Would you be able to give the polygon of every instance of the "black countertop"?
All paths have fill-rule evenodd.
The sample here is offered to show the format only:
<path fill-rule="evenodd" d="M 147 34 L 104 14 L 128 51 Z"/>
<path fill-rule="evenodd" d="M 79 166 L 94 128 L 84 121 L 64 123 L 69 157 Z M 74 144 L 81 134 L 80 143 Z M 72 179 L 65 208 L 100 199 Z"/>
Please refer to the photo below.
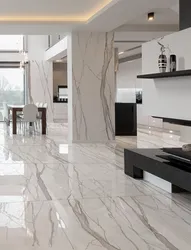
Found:
<path fill-rule="evenodd" d="M 187 126 L 191 126 L 191 120 L 187 120 L 179 119 L 164 117 L 152 116 L 153 118 L 162 119 L 164 123 L 165 122 L 173 124 Z"/>
<path fill-rule="evenodd" d="M 64 101 L 55 101 L 54 99 L 53 103 L 68 103 L 68 100 Z"/>

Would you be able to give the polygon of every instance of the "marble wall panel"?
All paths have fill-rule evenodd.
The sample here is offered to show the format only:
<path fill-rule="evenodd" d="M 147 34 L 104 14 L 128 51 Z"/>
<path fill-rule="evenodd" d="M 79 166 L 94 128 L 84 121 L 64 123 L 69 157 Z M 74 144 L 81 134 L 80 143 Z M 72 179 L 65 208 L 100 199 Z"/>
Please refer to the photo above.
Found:
<path fill-rule="evenodd" d="M 114 41 L 114 33 L 98 33 L 86 32 L 78 33 L 76 32 L 71 34 L 68 38 L 68 76 L 69 98 L 69 136 L 71 141 L 92 142 L 100 142 L 114 140 L 115 138 L 115 94 L 116 90 L 115 79 L 115 64 Z"/>

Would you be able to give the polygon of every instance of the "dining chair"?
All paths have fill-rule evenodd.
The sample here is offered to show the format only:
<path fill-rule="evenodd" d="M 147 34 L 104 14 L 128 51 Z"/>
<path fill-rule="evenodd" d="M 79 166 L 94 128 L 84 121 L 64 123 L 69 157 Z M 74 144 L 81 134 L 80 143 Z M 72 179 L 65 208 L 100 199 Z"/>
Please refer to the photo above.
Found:
<path fill-rule="evenodd" d="M 23 114 L 22 121 L 24 124 L 24 130 L 25 128 L 25 124 L 29 123 L 27 124 L 29 124 L 29 129 L 31 124 L 33 125 L 33 129 L 35 130 L 37 120 L 38 110 L 37 106 L 33 104 L 28 104 L 24 106 L 23 110 Z"/>
<path fill-rule="evenodd" d="M 5 102 L 3 102 L 3 119 L 7 126 L 10 126 L 10 122 L 12 121 L 12 111 L 9 112 L 8 104 Z M 21 126 L 21 119 L 19 115 L 18 114 L 16 118 L 20 123 L 20 128 Z"/>

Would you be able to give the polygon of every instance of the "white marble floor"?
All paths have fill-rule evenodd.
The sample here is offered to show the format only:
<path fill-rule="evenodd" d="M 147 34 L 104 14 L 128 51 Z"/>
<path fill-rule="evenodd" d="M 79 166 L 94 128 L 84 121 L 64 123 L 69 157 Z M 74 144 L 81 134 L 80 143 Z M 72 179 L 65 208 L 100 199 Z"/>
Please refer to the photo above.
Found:
<path fill-rule="evenodd" d="M 67 126 L 59 124 L 50 125 L 47 136 L 35 136 L 9 135 L 0 123 L 0 249 L 7 250 L 64 250 L 98 250 L 102 249 L 113 250 L 178 250 L 191 250 L 191 198 L 189 194 L 180 195 L 170 194 L 143 181 L 134 180 L 123 174 L 123 147 L 146 147 L 179 146 L 183 144 L 176 135 L 139 129 L 138 137 L 117 138 L 117 144 L 79 144 L 67 145 Z"/>

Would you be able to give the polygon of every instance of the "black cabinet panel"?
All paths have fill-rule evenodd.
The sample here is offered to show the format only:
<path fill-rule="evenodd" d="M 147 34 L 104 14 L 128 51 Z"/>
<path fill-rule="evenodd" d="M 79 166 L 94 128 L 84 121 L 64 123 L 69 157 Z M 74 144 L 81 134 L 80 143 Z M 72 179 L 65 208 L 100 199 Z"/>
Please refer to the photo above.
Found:
<path fill-rule="evenodd" d="M 136 136 L 137 134 L 137 108 L 136 103 L 116 103 L 115 106 L 115 122 L 116 132 L 116 136 Z"/>
<path fill-rule="evenodd" d="M 191 1 L 189 0 L 180 0 L 179 2 L 180 8 L 179 6 L 180 10 L 179 17 L 180 26 L 180 30 L 186 29 L 190 27 L 191 27 L 191 17 L 190 13 L 191 7 Z"/>
<path fill-rule="evenodd" d="M 176 160 L 173 161 L 169 160 L 169 155 L 164 152 L 164 150 L 158 149 L 125 149 L 124 154 L 125 160 L 124 158 L 125 165 L 125 169 L 124 167 L 125 174 L 137 179 L 143 179 L 143 171 L 150 173 L 171 183 L 172 187 L 172 192 L 181 192 L 186 190 L 191 192 L 191 170 L 190 165 Z M 182 150 L 181 148 L 178 150 Z"/>

